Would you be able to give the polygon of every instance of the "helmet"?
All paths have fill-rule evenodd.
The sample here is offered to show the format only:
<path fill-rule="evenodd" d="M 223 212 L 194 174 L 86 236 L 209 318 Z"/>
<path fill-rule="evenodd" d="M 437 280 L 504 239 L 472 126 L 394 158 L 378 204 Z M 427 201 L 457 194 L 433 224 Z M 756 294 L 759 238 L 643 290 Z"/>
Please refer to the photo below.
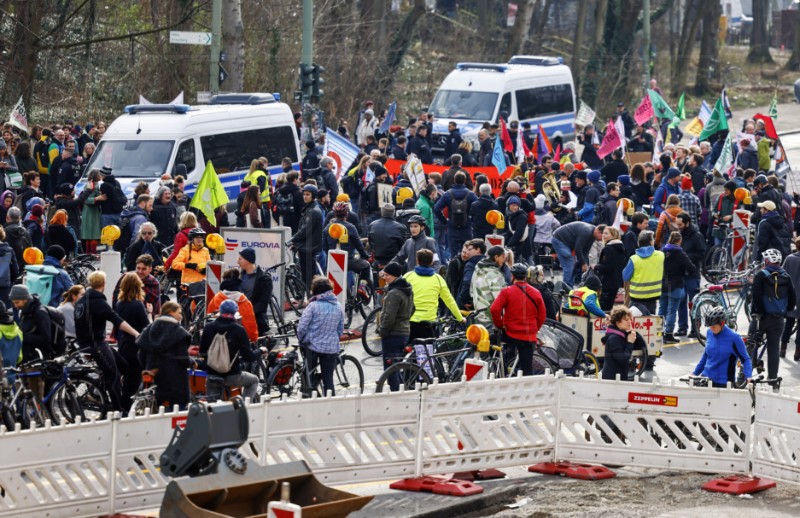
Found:
<path fill-rule="evenodd" d="M 720 307 L 716 307 L 709 311 L 705 316 L 705 324 L 707 327 L 709 326 L 722 324 L 726 321 L 727 317 L 726 313 L 724 309 Z"/>
<path fill-rule="evenodd" d="M 194 228 L 189 232 L 188 237 L 190 241 L 194 238 L 197 237 L 205 237 L 207 234 L 202 228 L 198 227 Z"/>
<path fill-rule="evenodd" d="M 537 265 L 528 267 L 527 273 L 528 277 L 527 278 L 530 283 L 540 284 L 544 281 L 545 275 L 544 269 L 542 265 Z"/>
<path fill-rule="evenodd" d="M 422 226 L 426 226 L 426 221 L 424 217 L 419 215 L 412 215 L 408 220 L 408 224 L 416 223 Z"/>
<path fill-rule="evenodd" d="M 762 253 L 762 257 L 767 264 L 781 264 L 782 260 L 782 255 L 780 251 L 776 249 L 768 249 Z"/>
<path fill-rule="evenodd" d="M 528 268 L 526 264 L 521 263 L 517 263 L 512 266 L 510 270 L 513 277 L 517 279 L 521 280 L 526 278 L 528 273 Z"/>
<path fill-rule="evenodd" d="M 764 185 L 768 183 L 768 180 L 765 174 L 758 174 L 754 180 L 754 185 Z"/>
<path fill-rule="evenodd" d="M 341 201 L 337 201 L 333 206 L 333 211 L 335 216 L 341 218 L 346 217 L 349 212 L 349 207 L 347 202 Z"/>

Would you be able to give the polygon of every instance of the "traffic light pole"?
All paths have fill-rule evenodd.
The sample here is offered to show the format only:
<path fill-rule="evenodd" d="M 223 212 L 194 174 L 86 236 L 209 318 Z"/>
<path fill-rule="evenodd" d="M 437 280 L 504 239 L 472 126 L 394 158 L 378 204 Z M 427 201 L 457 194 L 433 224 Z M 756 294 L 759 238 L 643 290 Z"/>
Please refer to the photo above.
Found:
<path fill-rule="evenodd" d="M 218 93 L 220 88 L 220 55 L 222 31 L 222 0 L 213 0 L 212 9 L 212 38 L 209 73 L 209 89 L 212 95 Z"/>
<path fill-rule="evenodd" d="M 312 124 L 313 108 L 311 104 L 312 86 L 305 80 L 311 73 L 311 68 L 313 61 L 313 0 L 303 0 L 303 25 L 302 48 L 301 76 L 302 106 L 303 121 L 305 129 L 301 146 L 303 153 L 306 149 L 304 143 L 309 140 L 313 140 L 313 131 Z"/>

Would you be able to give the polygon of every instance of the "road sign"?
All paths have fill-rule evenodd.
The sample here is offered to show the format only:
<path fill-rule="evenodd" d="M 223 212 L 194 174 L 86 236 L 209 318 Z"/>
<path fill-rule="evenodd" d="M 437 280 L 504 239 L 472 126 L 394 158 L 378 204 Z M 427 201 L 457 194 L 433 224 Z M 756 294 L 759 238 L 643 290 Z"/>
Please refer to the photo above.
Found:
<path fill-rule="evenodd" d="M 170 44 L 177 44 L 200 45 L 210 46 L 212 42 L 212 33 L 208 32 L 173 31 L 170 31 Z"/>
<path fill-rule="evenodd" d="M 228 75 L 227 71 L 223 68 L 221 64 L 219 66 L 219 83 L 220 85 L 227 79 Z"/>

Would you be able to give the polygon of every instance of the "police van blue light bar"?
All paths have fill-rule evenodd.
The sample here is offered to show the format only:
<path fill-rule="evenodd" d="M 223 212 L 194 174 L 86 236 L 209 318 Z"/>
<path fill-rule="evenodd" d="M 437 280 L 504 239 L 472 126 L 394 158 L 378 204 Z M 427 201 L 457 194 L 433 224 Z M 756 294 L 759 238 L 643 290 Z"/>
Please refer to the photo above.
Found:
<path fill-rule="evenodd" d="M 509 68 L 505 65 L 490 64 L 478 63 L 466 63 L 459 63 L 456 65 L 456 69 L 461 70 L 484 70 L 500 72 L 506 72 Z"/>
<path fill-rule="evenodd" d="M 185 104 L 137 104 L 135 105 L 129 105 L 124 108 L 124 113 L 130 114 L 145 113 L 162 113 L 166 112 L 170 113 L 183 114 L 187 113 L 191 107 Z"/>

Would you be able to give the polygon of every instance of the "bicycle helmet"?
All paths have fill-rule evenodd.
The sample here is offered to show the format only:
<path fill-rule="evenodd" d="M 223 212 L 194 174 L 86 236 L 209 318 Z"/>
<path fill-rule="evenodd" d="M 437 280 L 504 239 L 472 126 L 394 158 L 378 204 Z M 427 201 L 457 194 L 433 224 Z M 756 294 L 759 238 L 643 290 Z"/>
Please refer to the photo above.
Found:
<path fill-rule="evenodd" d="M 526 278 L 528 273 L 528 268 L 526 264 L 520 263 L 515 263 L 511 268 L 511 273 L 514 278 L 518 280 L 522 280 Z"/>
<path fill-rule="evenodd" d="M 758 174 L 754 180 L 754 186 L 762 185 L 766 185 L 768 182 L 766 175 L 762 174 Z"/>
<path fill-rule="evenodd" d="M 426 221 L 424 217 L 419 215 L 412 215 L 408 220 L 408 224 L 416 223 L 422 226 L 426 226 Z"/>
<path fill-rule="evenodd" d="M 704 317 L 706 326 L 709 327 L 713 325 L 717 325 L 724 324 L 727 316 L 725 311 L 722 307 L 717 307 L 708 312 Z"/>
<path fill-rule="evenodd" d="M 348 215 L 349 211 L 349 207 L 347 203 L 343 201 L 337 201 L 333 206 L 334 216 L 338 218 L 344 218 Z"/>
<path fill-rule="evenodd" d="M 766 250 L 762 253 L 762 257 L 767 264 L 782 264 L 782 256 L 781 252 L 774 248 Z"/>
<path fill-rule="evenodd" d="M 194 228 L 189 232 L 188 237 L 190 241 L 194 239 L 196 237 L 205 237 L 207 234 L 202 228 L 198 227 Z"/>

